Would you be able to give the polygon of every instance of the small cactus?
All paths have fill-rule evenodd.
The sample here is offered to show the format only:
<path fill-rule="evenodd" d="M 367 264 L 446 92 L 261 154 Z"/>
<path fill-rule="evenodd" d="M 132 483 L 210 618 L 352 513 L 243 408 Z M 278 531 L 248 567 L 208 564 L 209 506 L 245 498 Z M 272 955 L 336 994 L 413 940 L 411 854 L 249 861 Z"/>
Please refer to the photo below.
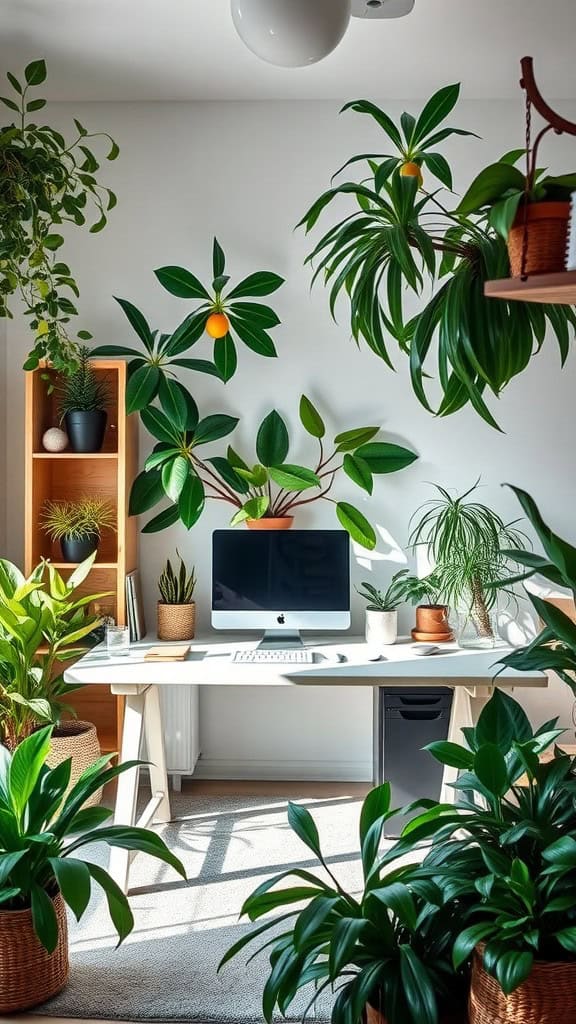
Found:
<path fill-rule="evenodd" d="M 180 560 L 180 566 L 177 573 L 168 559 L 166 565 L 158 581 L 158 585 L 162 603 L 170 605 L 193 604 L 193 596 L 196 584 L 196 574 L 193 566 L 190 574 L 188 574 L 185 564 L 178 551 L 175 552 Z"/>

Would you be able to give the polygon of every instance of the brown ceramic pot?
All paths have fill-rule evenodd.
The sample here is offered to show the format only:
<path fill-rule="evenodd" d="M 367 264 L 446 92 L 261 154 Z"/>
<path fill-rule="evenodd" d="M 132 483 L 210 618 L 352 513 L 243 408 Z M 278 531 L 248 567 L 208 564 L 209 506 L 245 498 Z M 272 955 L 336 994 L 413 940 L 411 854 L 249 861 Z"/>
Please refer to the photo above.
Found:
<path fill-rule="evenodd" d="M 449 608 L 445 605 L 421 605 L 416 608 L 416 625 L 412 632 L 412 640 L 437 643 L 453 641 L 453 634 L 448 619 Z"/>
<path fill-rule="evenodd" d="M 290 529 L 293 523 L 293 516 L 286 516 L 282 517 L 264 517 L 260 519 L 249 519 L 246 521 L 248 529 L 254 530 L 271 531 L 281 531 Z"/>
<path fill-rule="evenodd" d="M 539 202 L 530 204 L 526 207 L 521 206 L 508 235 L 508 250 L 512 277 L 520 277 L 523 271 L 528 275 L 560 272 L 565 269 L 565 258 L 570 207 L 569 202 Z M 527 235 L 526 257 L 524 269 L 522 265 L 525 231 Z"/>
<path fill-rule="evenodd" d="M 440 1018 L 440 1024 L 467 1024 L 467 1015 L 465 1009 L 460 1013 L 441 1013 Z M 366 1003 L 366 1024 L 387 1024 L 387 1020 L 380 1011 Z"/>

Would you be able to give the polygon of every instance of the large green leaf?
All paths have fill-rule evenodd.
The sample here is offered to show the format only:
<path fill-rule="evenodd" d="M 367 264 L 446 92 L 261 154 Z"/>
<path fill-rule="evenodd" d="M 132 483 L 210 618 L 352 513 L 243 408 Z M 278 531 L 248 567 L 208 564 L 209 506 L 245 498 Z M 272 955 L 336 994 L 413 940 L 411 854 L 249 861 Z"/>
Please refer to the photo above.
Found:
<path fill-rule="evenodd" d="M 177 431 L 187 432 L 195 430 L 199 417 L 197 405 L 188 391 L 180 382 L 164 376 L 160 381 L 159 392 L 159 397 L 162 408 L 168 419 L 175 427 Z"/>
<path fill-rule="evenodd" d="M 213 245 L 213 277 L 217 278 L 223 275 L 225 270 L 225 255 L 223 250 L 216 238 L 214 238 Z"/>
<path fill-rule="evenodd" d="M 81 919 L 89 903 L 91 891 L 90 874 L 88 868 L 84 862 L 74 858 L 50 858 L 49 862 L 57 881 L 63 897 L 68 906 L 72 909 L 77 921 Z"/>
<path fill-rule="evenodd" d="M 203 419 L 199 422 L 194 432 L 194 445 L 202 444 L 219 439 L 228 435 L 234 430 L 238 423 L 238 418 L 223 414 L 214 414 Z"/>
<path fill-rule="evenodd" d="M 289 448 L 289 439 L 287 427 L 284 421 L 277 411 L 273 410 L 265 417 L 258 430 L 256 442 L 256 450 L 259 461 L 266 467 L 281 465 L 286 459 Z"/>
<path fill-rule="evenodd" d="M 346 103 L 342 108 L 341 113 L 351 109 L 357 112 L 372 116 L 390 139 L 399 149 L 402 149 L 402 139 L 399 130 L 389 116 L 380 108 L 369 101 L 363 100 L 357 100 Z"/>
<path fill-rule="evenodd" d="M 142 533 L 147 534 L 156 533 L 168 528 L 178 522 L 180 516 L 179 507 L 176 505 L 171 505 L 156 516 L 145 525 L 142 529 Z"/>
<path fill-rule="evenodd" d="M 338 451 L 343 452 L 355 451 L 360 446 L 370 441 L 379 431 L 380 427 L 361 427 L 339 433 L 334 440 Z"/>
<path fill-rule="evenodd" d="M 523 174 L 515 167 L 508 163 L 501 163 L 497 162 L 488 166 L 477 175 L 458 205 L 457 212 L 466 215 L 477 212 L 485 206 L 490 205 L 502 197 L 509 190 L 516 190 L 523 191 L 525 182 Z"/>
<path fill-rule="evenodd" d="M 504 993 L 507 997 L 520 986 L 529 976 L 532 970 L 534 959 L 533 953 L 525 951 L 504 950 L 499 953 L 496 963 L 495 970 L 496 977 Z"/>
<path fill-rule="evenodd" d="M 153 352 L 154 341 L 152 333 L 148 323 L 143 314 L 130 302 L 121 298 L 115 297 L 115 299 L 121 307 L 131 325 L 144 344 L 148 352 Z M 104 354 L 101 347 L 99 353 Z"/>
<path fill-rule="evenodd" d="M 279 325 L 281 320 L 272 308 L 261 303 L 243 302 L 233 302 L 229 308 L 234 315 L 248 322 L 267 330 Z"/>
<path fill-rule="evenodd" d="M 163 348 L 163 354 L 170 358 L 180 354 L 190 348 L 201 338 L 205 331 L 205 325 L 209 310 L 209 307 L 203 307 L 201 311 L 195 313 L 188 316 L 171 335 Z"/>
<path fill-rule="evenodd" d="M 496 689 L 479 716 L 475 733 L 477 746 L 487 743 L 493 743 L 506 755 L 509 751 L 514 741 L 521 742 L 531 739 L 532 735 L 532 729 L 525 712 L 518 702 L 500 689 Z"/>
<path fill-rule="evenodd" d="M 458 99 L 460 91 L 460 84 L 453 84 L 442 88 L 435 93 L 425 105 L 417 120 L 414 132 L 414 139 L 415 145 L 426 139 L 430 132 L 434 131 L 453 109 Z"/>
<path fill-rule="evenodd" d="M 240 494 L 246 494 L 249 490 L 249 483 L 239 475 L 227 459 L 222 457 L 213 457 L 206 460 L 211 463 L 222 478 L 233 490 Z"/>
<path fill-rule="evenodd" d="M 27 85 L 34 87 L 44 82 L 47 76 L 46 64 L 44 59 L 38 59 L 28 64 L 25 68 L 25 77 Z"/>
<path fill-rule="evenodd" d="M 153 507 L 162 499 L 164 491 L 163 490 L 161 474 L 158 470 L 152 470 L 140 473 L 135 479 L 130 492 L 129 511 L 130 516 L 140 515 Z"/>
<path fill-rule="evenodd" d="M 259 519 L 263 517 L 268 510 L 270 502 L 269 497 L 264 495 L 251 498 L 245 503 L 231 519 L 230 524 L 232 527 L 247 521 L 249 519 Z"/>
<path fill-rule="evenodd" d="M 358 942 L 367 925 L 366 920 L 355 918 L 341 918 L 335 926 L 331 936 L 329 954 L 329 970 L 330 978 L 335 981 L 340 977 L 342 971 L 346 965 L 355 961 L 354 953 Z M 335 899 L 328 897 L 319 897 L 318 900 L 324 900 L 330 909 Z"/>
<path fill-rule="evenodd" d="M 255 273 L 247 277 L 228 293 L 227 298 L 229 300 L 241 297 L 249 297 L 266 296 L 278 290 L 285 280 L 275 273 L 263 271 Z"/>
<path fill-rule="evenodd" d="M 187 459 L 179 455 L 164 464 L 161 471 L 163 490 L 172 502 L 177 502 L 181 495 L 185 484 L 189 477 L 190 471 L 190 465 Z"/>
<path fill-rule="evenodd" d="M 353 482 L 370 494 L 373 492 L 373 480 L 371 468 L 367 462 L 358 456 L 348 453 L 344 455 L 343 464 L 343 469 Z"/>
<path fill-rule="evenodd" d="M 505 759 L 500 749 L 493 743 L 489 742 L 480 746 L 474 757 L 474 772 L 481 783 L 490 793 L 497 797 L 503 796 L 509 787 L 510 783 Z"/>
<path fill-rule="evenodd" d="M 427 167 L 439 180 L 447 188 L 452 190 L 452 175 L 449 163 L 441 153 L 425 153 L 423 157 L 424 162 Z"/>
<path fill-rule="evenodd" d="M 50 749 L 52 727 L 45 727 L 33 733 L 17 746 L 9 765 L 8 772 L 10 802 L 17 817 L 21 820 L 23 816 L 28 801 L 37 783 Z"/>
<path fill-rule="evenodd" d="M 237 368 L 237 354 L 235 344 L 229 333 L 223 338 L 215 342 L 214 353 L 214 361 L 220 373 L 222 379 L 226 384 L 234 375 Z"/>
<path fill-rule="evenodd" d="M 257 354 L 270 358 L 276 357 L 277 353 L 273 342 L 268 334 L 258 323 L 250 322 L 238 318 L 230 314 L 230 322 L 232 327 L 238 335 L 241 341 Z"/>
<path fill-rule="evenodd" d="M 355 456 L 367 464 L 371 472 L 377 474 L 384 474 L 397 472 L 411 465 L 419 457 L 414 452 L 398 445 L 385 442 L 373 442 L 362 445 L 355 450 Z"/>
<path fill-rule="evenodd" d="M 352 540 L 371 551 L 375 548 L 377 539 L 374 529 L 363 514 L 353 506 L 345 502 L 338 502 L 336 508 L 337 516 L 342 526 L 349 534 Z"/>
<path fill-rule="evenodd" d="M 205 494 L 202 482 L 196 474 L 189 474 L 185 482 L 180 495 L 178 504 L 178 508 L 181 520 L 189 530 L 193 527 L 200 517 L 204 508 L 205 500 Z"/>
<path fill-rule="evenodd" d="M 284 464 L 276 466 L 270 466 L 268 470 L 270 478 L 281 488 L 285 490 L 297 492 L 305 490 L 312 487 L 321 487 L 321 482 L 316 473 L 304 467 L 290 464 Z"/>
<path fill-rule="evenodd" d="M 412 1019 L 420 1024 L 437 1024 L 438 1016 L 436 993 L 427 970 L 414 949 L 408 944 L 399 945 L 401 977 L 406 1001 L 411 1013 Z"/>
<path fill-rule="evenodd" d="M 219 379 L 222 379 L 220 371 L 216 365 L 208 360 L 199 359 L 177 358 L 172 361 L 172 365 L 180 366 L 196 372 L 199 372 L 214 376 Z"/>
<path fill-rule="evenodd" d="M 175 266 L 166 266 L 156 270 L 155 275 L 162 286 L 173 295 L 182 298 L 194 298 L 210 300 L 210 294 L 195 275 L 183 268 Z"/>
<path fill-rule="evenodd" d="M 429 744 L 424 748 L 442 764 L 450 766 L 462 770 L 469 770 L 473 767 L 474 759 L 474 754 L 465 748 L 455 743 L 447 741 L 435 741 Z"/>
<path fill-rule="evenodd" d="M 164 412 L 154 406 L 150 406 L 142 409 L 140 413 L 141 419 L 145 427 L 153 437 L 160 441 L 173 445 L 179 445 L 181 432 L 177 428 L 169 419 Z"/>
<path fill-rule="evenodd" d="M 32 884 L 31 889 L 31 907 L 34 930 L 38 938 L 48 953 L 53 953 L 58 943 L 58 924 L 53 903 L 46 891 L 37 884 Z"/>
<path fill-rule="evenodd" d="M 147 407 L 157 394 L 161 378 L 160 369 L 155 365 L 146 364 L 136 370 L 129 378 L 126 391 L 126 410 L 128 414 L 139 411 Z"/>
<path fill-rule="evenodd" d="M 322 861 L 322 855 L 318 831 L 317 827 L 310 813 L 304 806 L 289 801 L 288 808 L 288 822 L 291 828 L 302 842 Z"/>
<path fill-rule="evenodd" d="M 301 422 L 307 432 L 312 436 L 321 439 L 325 436 L 326 429 L 323 419 L 311 401 L 303 394 L 300 400 L 299 413 Z"/>
<path fill-rule="evenodd" d="M 88 871 L 93 879 L 104 890 L 110 916 L 119 938 L 119 944 L 130 934 L 134 925 L 134 919 L 127 898 L 107 872 L 100 866 L 90 862 L 86 862 Z"/>

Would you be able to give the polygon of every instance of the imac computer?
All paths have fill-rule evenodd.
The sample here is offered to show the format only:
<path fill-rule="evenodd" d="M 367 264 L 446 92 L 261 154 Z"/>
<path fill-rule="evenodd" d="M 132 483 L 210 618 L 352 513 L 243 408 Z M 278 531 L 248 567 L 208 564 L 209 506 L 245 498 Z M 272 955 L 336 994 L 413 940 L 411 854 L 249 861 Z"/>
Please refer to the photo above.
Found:
<path fill-rule="evenodd" d="M 339 530 L 251 531 L 220 530 L 213 532 L 212 624 L 215 629 L 258 631 L 264 633 L 254 656 L 240 654 L 235 660 L 257 661 L 275 660 L 262 652 L 277 652 L 279 661 L 290 649 L 296 653 L 286 660 L 303 661 L 314 660 L 306 656 L 299 631 L 347 630 L 350 625 L 350 550 L 348 533 Z"/>

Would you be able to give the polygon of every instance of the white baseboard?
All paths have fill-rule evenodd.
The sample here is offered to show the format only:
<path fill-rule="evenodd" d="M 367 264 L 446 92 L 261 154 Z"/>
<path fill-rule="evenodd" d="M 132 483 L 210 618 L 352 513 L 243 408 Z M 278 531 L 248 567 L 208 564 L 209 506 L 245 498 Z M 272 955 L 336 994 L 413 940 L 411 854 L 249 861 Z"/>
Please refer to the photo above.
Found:
<path fill-rule="evenodd" d="M 364 762 L 352 761 L 328 761 L 234 760 L 205 758 L 201 756 L 194 772 L 194 778 L 210 780 L 225 780 L 302 781 L 351 782 L 372 782 L 372 764 L 369 760 Z"/>

